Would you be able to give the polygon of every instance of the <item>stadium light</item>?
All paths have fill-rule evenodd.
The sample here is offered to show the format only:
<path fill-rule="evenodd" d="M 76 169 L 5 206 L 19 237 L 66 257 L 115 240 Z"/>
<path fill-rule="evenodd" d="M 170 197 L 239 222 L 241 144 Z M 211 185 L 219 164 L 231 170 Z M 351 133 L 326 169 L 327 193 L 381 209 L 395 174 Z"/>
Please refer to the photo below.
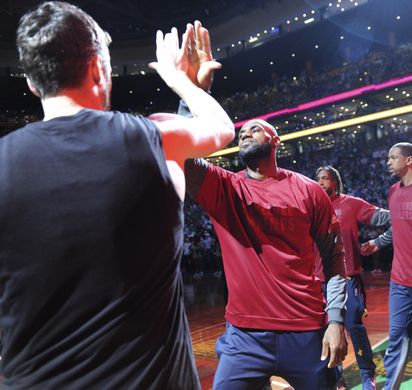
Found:
<path fill-rule="evenodd" d="M 336 122 L 307 129 L 286 134 L 279 136 L 282 142 L 313 135 L 325 132 L 344 128 L 384 119 L 391 117 L 412 113 L 412 104 L 409 105 L 387 110 L 365 115 L 358 117 Z M 207 157 L 215 157 L 235 153 L 239 151 L 239 147 L 237 146 L 218 151 Z"/>
<path fill-rule="evenodd" d="M 304 22 L 304 24 L 308 24 L 313 22 L 316 20 L 313 18 L 308 18 L 310 19 L 306 19 Z"/>
<path fill-rule="evenodd" d="M 335 103 L 355 97 L 358 98 L 363 95 L 408 83 L 412 83 L 412 74 L 409 75 L 393 79 L 377 84 L 371 84 L 366 86 L 332 95 L 295 106 L 268 113 L 257 117 L 264 120 L 268 120 L 274 118 L 287 115 L 291 115 L 297 113 L 325 105 Z M 238 128 L 242 126 L 247 120 L 235 122 L 235 127 Z M 360 105 L 364 105 L 362 101 Z"/>
<path fill-rule="evenodd" d="M 287 134 L 280 136 L 281 140 L 285 141 L 303 137 L 310 135 L 317 134 L 323 132 L 335 130 L 343 128 L 375 121 L 398 115 L 403 115 L 412 112 L 412 104 L 400 107 L 392 109 L 382 111 L 358 117 L 336 122 L 330 124 L 324 125 Z"/>

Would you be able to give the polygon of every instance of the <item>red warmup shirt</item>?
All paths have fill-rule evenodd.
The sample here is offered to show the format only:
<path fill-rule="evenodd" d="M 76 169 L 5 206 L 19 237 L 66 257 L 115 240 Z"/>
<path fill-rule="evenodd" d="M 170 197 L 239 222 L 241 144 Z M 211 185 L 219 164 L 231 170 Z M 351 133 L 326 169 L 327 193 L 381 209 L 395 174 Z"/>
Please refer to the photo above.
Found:
<path fill-rule="evenodd" d="M 326 237 L 333 224 L 337 223 L 330 200 L 322 188 L 315 182 L 297 173 L 280 169 L 275 178 L 270 178 L 260 181 L 249 178 L 244 171 L 234 173 L 209 164 L 208 169 L 196 199 L 210 215 L 220 241 L 229 295 L 226 310 L 226 320 L 238 327 L 270 330 L 303 331 L 319 329 L 325 325 L 325 306 L 320 281 L 313 275 L 314 263 L 314 241 L 312 237 Z"/>
<path fill-rule="evenodd" d="M 347 276 L 352 276 L 360 274 L 362 270 L 359 247 L 358 228 L 358 224 L 370 224 L 373 215 L 378 208 L 372 205 L 360 198 L 344 194 L 335 196 L 331 199 L 333 207 L 340 224 L 341 235 L 344 246 Z M 316 251 L 317 258 L 315 272 L 321 281 L 325 281 L 322 264 L 319 253 Z"/>
<path fill-rule="evenodd" d="M 392 265 L 391 280 L 396 283 L 405 286 L 412 287 L 412 184 L 403 188 L 399 182 L 391 187 L 388 197 L 391 217 L 393 237 L 394 256 Z"/>

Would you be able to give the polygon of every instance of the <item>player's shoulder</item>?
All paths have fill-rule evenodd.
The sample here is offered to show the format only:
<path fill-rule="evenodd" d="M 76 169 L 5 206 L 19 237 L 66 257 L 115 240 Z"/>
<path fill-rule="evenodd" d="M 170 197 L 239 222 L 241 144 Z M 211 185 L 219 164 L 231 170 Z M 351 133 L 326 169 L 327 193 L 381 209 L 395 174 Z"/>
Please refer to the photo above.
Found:
<path fill-rule="evenodd" d="M 317 182 L 316 182 L 312 179 L 298 172 L 292 171 L 293 170 L 282 169 L 283 172 L 288 179 L 297 183 L 302 186 L 305 186 L 311 188 L 321 189 L 321 188 Z"/>

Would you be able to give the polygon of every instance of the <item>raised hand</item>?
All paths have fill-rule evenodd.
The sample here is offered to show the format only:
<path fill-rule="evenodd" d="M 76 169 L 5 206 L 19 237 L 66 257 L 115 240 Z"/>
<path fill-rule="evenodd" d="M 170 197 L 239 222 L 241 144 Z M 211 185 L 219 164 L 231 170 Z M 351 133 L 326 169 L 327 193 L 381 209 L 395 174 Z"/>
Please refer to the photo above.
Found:
<path fill-rule="evenodd" d="M 157 71 L 160 76 L 166 83 L 169 87 L 174 88 L 176 84 L 182 76 L 186 77 L 189 69 L 189 47 L 188 43 L 189 33 L 189 27 L 183 35 L 181 48 L 179 45 L 179 40 L 177 30 L 176 28 L 172 28 L 171 32 L 164 35 L 162 31 L 158 30 L 156 36 L 156 52 L 157 62 L 150 63 L 149 66 Z M 193 31 L 193 25 L 191 29 Z"/>
<path fill-rule="evenodd" d="M 203 27 L 200 21 L 195 21 L 194 27 L 189 23 L 187 27 L 189 50 L 189 66 L 187 74 L 191 81 L 196 85 L 206 91 L 209 91 L 213 82 L 213 71 L 221 68 L 221 64 L 213 60 L 209 32 L 206 28 Z"/>

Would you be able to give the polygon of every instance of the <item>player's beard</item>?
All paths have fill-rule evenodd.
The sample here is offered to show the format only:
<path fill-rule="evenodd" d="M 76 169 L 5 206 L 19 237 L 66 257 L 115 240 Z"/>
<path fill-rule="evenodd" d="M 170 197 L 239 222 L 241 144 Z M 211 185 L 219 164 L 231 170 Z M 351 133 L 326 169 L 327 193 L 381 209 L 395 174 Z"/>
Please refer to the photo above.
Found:
<path fill-rule="evenodd" d="M 270 157 L 272 151 L 272 147 L 270 143 L 265 143 L 263 144 L 252 144 L 245 148 L 240 148 L 239 155 L 240 160 L 247 166 L 254 165 L 258 161 Z"/>

